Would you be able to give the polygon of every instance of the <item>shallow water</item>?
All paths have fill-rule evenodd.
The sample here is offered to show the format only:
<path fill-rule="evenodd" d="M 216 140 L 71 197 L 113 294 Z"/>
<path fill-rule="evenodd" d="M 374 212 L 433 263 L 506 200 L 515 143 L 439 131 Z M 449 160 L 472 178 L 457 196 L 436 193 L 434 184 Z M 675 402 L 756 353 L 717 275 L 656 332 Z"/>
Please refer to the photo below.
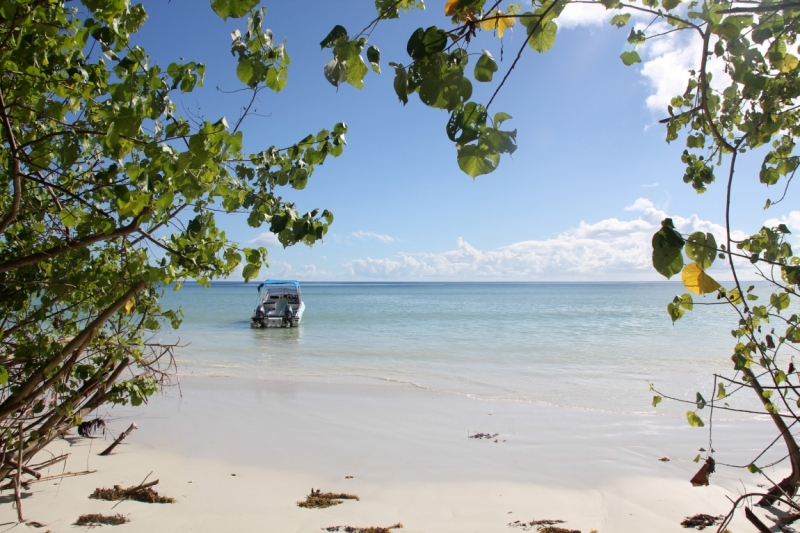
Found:
<path fill-rule="evenodd" d="M 164 307 L 182 306 L 186 319 L 176 334 L 190 345 L 177 353 L 182 373 L 328 382 L 397 382 L 490 400 L 514 400 L 621 413 L 653 412 L 649 382 L 677 397 L 693 399 L 697 390 L 710 398 L 714 371 L 729 371 L 733 340 L 729 332 L 737 323 L 728 306 L 699 305 L 673 326 L 665 310 L 668 302 L 686 289 L 676 283 L 302 283 L 306 311 L 299 329 L 251 329 L 248 321 L 256 302 L 256 283 L 216 283 L 208 290 L 189 283 L 179 291 L 166 290 Z M 684 410 L 662 407 L 660 413 L 680 416 Z M 714 296 L 694 301 L 717 302 Z"/>

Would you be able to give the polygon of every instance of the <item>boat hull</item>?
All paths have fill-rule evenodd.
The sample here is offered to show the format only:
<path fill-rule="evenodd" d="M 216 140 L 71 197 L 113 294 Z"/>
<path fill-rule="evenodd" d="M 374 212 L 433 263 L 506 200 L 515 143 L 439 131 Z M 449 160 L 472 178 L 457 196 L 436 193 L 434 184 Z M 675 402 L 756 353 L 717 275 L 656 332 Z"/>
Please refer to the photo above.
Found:
<path fill-rule="evenodd" d="M 253 316 L 251 319 L 251 328 L 283 328 L 296 327 L 300 324 L 305 307 L 304 303 L 301 302 L 300 306 L 293 317 L 290 320 L 280 316 L 273 316 L 259 317 Z"/>

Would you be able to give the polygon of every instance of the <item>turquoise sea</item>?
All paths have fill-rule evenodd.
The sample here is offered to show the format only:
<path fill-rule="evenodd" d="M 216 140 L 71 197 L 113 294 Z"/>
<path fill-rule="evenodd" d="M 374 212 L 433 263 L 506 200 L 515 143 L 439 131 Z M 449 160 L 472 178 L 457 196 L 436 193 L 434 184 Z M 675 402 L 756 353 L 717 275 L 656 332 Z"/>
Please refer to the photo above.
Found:
<path fill-rule="evenodd" d="M 488 400 L 510 400 L 619 413 L 651 413 L 682 416 L 686 408 L 675 403 L 652 410 L 649 383 L 679 398 L 694 399 L 697 390 L 710 398 L 714 371 L 729 371 L 734 340 L 729 333 L 737 322 L 729 306 L 699 305 L 673 326 L 665 310 L 669 301 L 686 290 L 678 283 L 303 283 L 301 287 L 307 308 L 299 329 L 251 329 L 248 322 L 257 301 L 256 283 L 218 282 L 208 290 L 189 282 L 179 291 L 165 290 L 164 307 L 181 307 L 186 318 L 178 331 L 159 334 L 160 339 L 189 345 L 177 351 L 180 374 L 186 375 L 232 376 L 278 380 L 403 384 Z M 694 301 L 716 303 L 714 296 Z"/>

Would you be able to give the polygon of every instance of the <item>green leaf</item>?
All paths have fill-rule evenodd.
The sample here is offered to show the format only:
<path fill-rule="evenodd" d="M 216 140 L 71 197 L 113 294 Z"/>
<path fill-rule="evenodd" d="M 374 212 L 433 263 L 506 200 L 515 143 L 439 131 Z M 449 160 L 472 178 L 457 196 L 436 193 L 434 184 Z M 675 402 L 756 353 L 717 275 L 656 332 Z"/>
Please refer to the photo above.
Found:
<path fill-rule="evenodd" d="M 718 385 L 717 399 L 724 399 L 727 395 L 726 390 L 723 383 L 719 382 Z"/>
<path fill-rule="evenodd" d="M 334 58 L 327 62 L 324 67 L 324 76 L 333 86 L 337 87 L 347 79 L 347 69 L 338 59 Z"/>
<path fill-rule="evenodd" d="M 499 163 L 499 154 L 488 149 L 473 145 L 467 145 L 459 148 L 457 158 L 458 164 L 462 171 L 474 178 L 480 175 L 487 174 L 493 172 Z"/>
<path fill-rule="evenodd" d="M 284 68 L 278 68 L 271 66 L 267 71 L 266 80 L 265 80 L 267 87 L 276 92 L 279 92 L 284 89 L 288 81 L 288 71 Z"/>
<path fill-rule="evenodd" d="M 348 37 L 347 31 L 344 27 L 340 25 L 336 25 L 329 33 L 320 43 L 321 49 L 328 48 L 333 48 L 336 44 L 339 39 L 343 37 L 347 39 Z"/>
<path fill-rule="evenodd" d="M 786 381 L 787 379 L 786 373 L 782 370 L 779 370 L 775 375 L 775 381 L 778 385 L 779 384 Z"/>
<path fill-rule="evenodd" d="M 433 25 L 425 30 L 418 28 L 412 35 L 407 44 L 407 53 L 416 61 L 444 50 L 447 44 L 447 33 Z"/>
<path fill-rule="evenodd" d="M 747 470 L 751 473 L 756 474 L 761 473 L 761 469 L 757 467 L 754 463 L 752 463 L 747 466 Z"/>
<path fill-rule="evenodd" d="M 673 323 L 680 319 L 685 313 L 681 306 L 674 303 L 669 303 L 667 307 L 668 313 Z"/>
<path fill-rule="evenodd" d="M 401 65 L 394 63 L 389 63 L 395 70 L 395 76 L 393 84 L 396 93 L 399 99 L 404 105 L 408 103 L 408 77 L 405 68 Z"/>
<path fill-rule="evenodd" d="M 625 65 L 628 66 L 632 65 L 635 63 L 640 63 L 641 59 L 637 51 L 628 51 L 621 53 L 620 57 Z"/>
<path fill-rule="evenodd" d="M 251 60 L 247 58 L 244 58 L 239 61 L 236 71 L 238 77 L 246 86 L 253 87 L 258 83 L 254 66 Z"/>
<path fill-rule="evenodd" d="M 502 112 L 498 112 L 493 116 L 493 121 L 495 128 L 499 128 L 500 126 L 503 122 L 512 118 L 512 116 L 506 113 Z"/>
<path fill-rule="evenodd" d="M 476 63 L 474 70 L 474 77 L 476 81 L 483 82 L 491 82 L 493 78 L 493 73 L 498 71 L 498 66 L 489 51 L 484 49 L 483 53 Z"/>
<path fill-rule="evenodd" d="M 691 295 L 686 293 L 684 293 L 680 298 L 680 305 L 685 309 L 690 311 L 693 310 L 693 299 Z"/>
<path fill-rule="evenodd" d="M 7 385 L 9 377 L 9 373 L 6 367 L 1 365 L 0 366 L 0 385 L 4 385 L 3 386 Z"/>
<path fill-rule="evenodd" d="M 259 4 L 260 0 L 211 0 L 211 6 L 213 10 L 217 15 L 225 20 L 229 18 L 240 18 L 249 13 L 251 9 L 255 8 Z"/>
<path fill-rule="evenodd" d="M 669 11 L 677 7 L 681 2 L 681 0 L 662 0 L 662 4 L 663 8 L 667 11 Z"/>
<path fill-rule="evenodd" d="M 632 28 L 628 37 L 627 40 L 628 43 L 633 45 L 642 44 L 646 41 L 646 36 L 642 30 L 636 30 Z"/>
<path fill-rule="evenodd" d="M 346 71 L 346 82 L 359 89 L 363 88 L 364 84 L 363 80 L 368 72 L 368 68 L 362 57 L 360 55 L 354 60 L 348 61 Z"/>
<path fill-rule="evenodd" d="M 789 306 L 790 300 L 788 294 L 784 293 L 773 293 L 770 298 L 770 302 L 773 307 L 779 312 L 785 309 Z"/>
<path fill-rule="evenodd" d="M 701 410 L 702 409 L 706 406 L 706 402 L 701 393 L 697 392 L 696 395 L 696 402 L 697 408 Z"/>
<path fill-rule="evenodd" d="M 77 217 L 73 213 L 71 210 L 66 209 L 62 209 L 58 214 L 63 224 L 68 228 L 74 227 L 77 221 Z"/>
<path fill-rule="evenodd" d="M 686 415 L 689 425 L 693 427 L 704 427 L 704 424 L 702 420 L 695 412 L 691 411 L 686 411 Z"/>
<path fill-rule="evenodd" d="M 616 15 L 611 19 L 610 24 L 616 26 L 617 28 L 621 28 L 625 26 L 628 22 L 631 17 L 631 14 L 620 14 Z"/>
<path fill-rule="evenodd" d="M 656 395 L 653 397 L 652 406 L 655 407 L 662 401 L 662 397 L 658 395 Z"/>
<path fill-rule="evenodd" d="M 652 253 L 652 262 L 655 269 L 661 274 L 669 279 L 670 278 L 681 271 L 684 265 L 682 252 L 684 241 L 681 235 L 674 229 L 674 225 L 671 219 L 667 218 L 662 223 L 662 228 L 654 234 L 652 241 L 653 252 Z"/>
<path fill-rule="evenodd" d="M 531 36 L 529 42 L 530 47 L 540 53 L 543 53 L 550 49 L 554 45 L 558 28 L 556 22 L 550 20 L 545 23 L 544 26 L 538 25 L 531 25 L 530 28 L 538 26 Z"/>
<path fill-rule="evenodd" d="M 701 454 L 698 454 L 693 460 L 693 462 L 697 463 L 699 462 L 701 458 Z"/>
<path fill-rule="evenodd" d="M 248 282 L 258 276 L 260 269 L 260 265 L 251 264 L 247 264 L 243 269 L 242 274 L 246 282 Z"/>
<path fill-rule="evenodd" d="M 710 233 L 695 232 L 690 235 L 686 242 L 685 250 L 688 257 L 699 264 L 704 269 L 708 269 L 713 263 L 717 253 L 717 244 L 714 235 Z"/>
<path fill-rule="evenodd" d="M 367 50 L 367 59 L 369 62 L 373 71 L 379 74 L 381 73 L 380 62 L 380 51 L 377 47 L 373 46 L 369 46 Z"/>

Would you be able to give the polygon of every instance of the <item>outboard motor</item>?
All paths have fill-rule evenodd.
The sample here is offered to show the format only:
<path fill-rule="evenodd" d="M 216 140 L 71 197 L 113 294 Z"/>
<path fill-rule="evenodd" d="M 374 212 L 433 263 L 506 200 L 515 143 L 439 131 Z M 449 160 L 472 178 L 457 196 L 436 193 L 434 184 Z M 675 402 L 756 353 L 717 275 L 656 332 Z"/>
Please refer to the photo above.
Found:
<path fill-rule="evenodd" d="M 259 305 L 256 311 L 255 315 L 256 319 L 263 319 L 265 315 L 263 306 Z"/>
<path fill-rule="evenodd" d="M 293 315 L 291 307 L 287 304 L 284 310 L 283 317 L 283 323 L 289 327 L 293 326 L 292 325 L 292 317 Z"/>

